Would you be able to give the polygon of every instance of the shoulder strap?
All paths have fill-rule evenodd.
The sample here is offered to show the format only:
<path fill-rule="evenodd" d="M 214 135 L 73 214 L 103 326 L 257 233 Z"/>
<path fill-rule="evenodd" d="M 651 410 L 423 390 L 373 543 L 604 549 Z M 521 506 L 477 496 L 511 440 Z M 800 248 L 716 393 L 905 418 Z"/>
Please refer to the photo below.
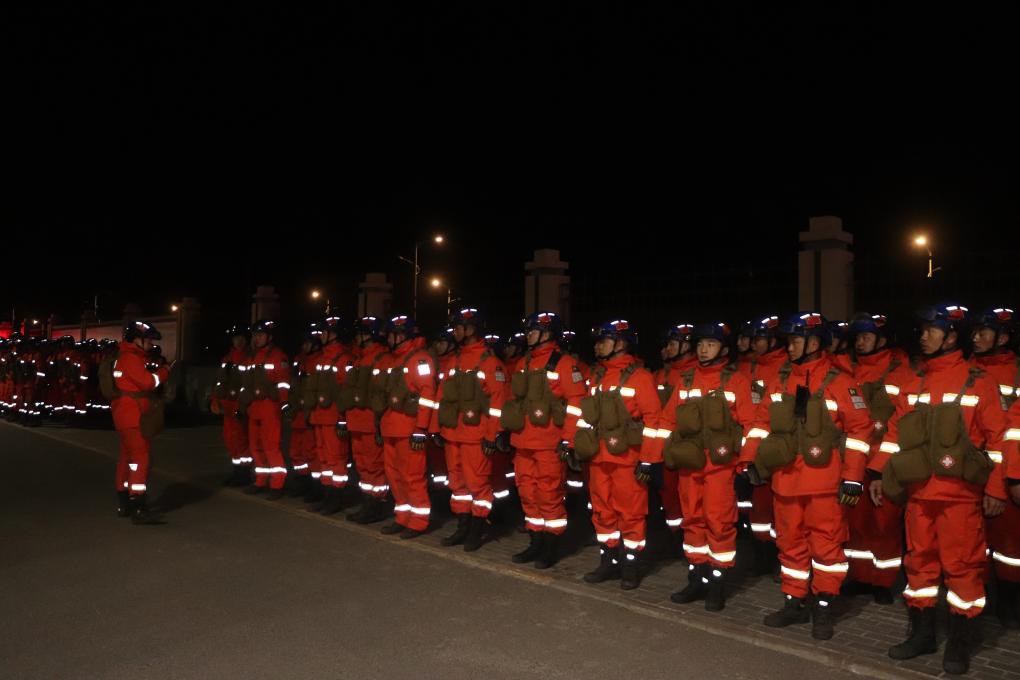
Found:
<path fill-rule="evenodd" d="M 681 379 L 683 382 L 686 390 L 690 390 L 693 384 L 694 380 L 694 370 L 692 369 L 681 374 Z"/>
<path fill-rule="evenodd" d="M 637 370 L 640 366 L 638 362 L 634 362 L 626 367 L 621 374 L 620 383 L 620 387 L 624 386 L 633 373 Z"/>
<path fill-rule="evenodd" d="M 779 370 L 778 374 L 780 381 L 782 392 L 786 393 L 786 388 L 787 382 L 792 372 L 792 363 L 787 360 Z"/>
<path fill-rule="evenodd" d="M 957 395 L 953 403 L 959 406 L 962 402 L 962 398 L 967 390 L 973 387 L 978 378 L 982 377 L 985 373 L 981 368 L 973 367 L 968 370 L 968 377 L 963 387 Z"/>
<path fill-rule="evenodd" d="M 825 389 L 831 384 L 834 379 L 840 375 L 841 371 L 833 366 L 827 373 L 821 385 L 814 395 L 818 398 L 823 398 Z"/>
<path fill-rule="evenodd" d="M 902 364 L 899 359 L 894 357 L 890 362 L 879 378 L 879 382 L 884 383 L 887 377 Z"/>
<path fill-rule="evenodd" d="M 558 365 L 562 357 L 562 353 L 558 351 L 554 351 L 550 356 L 545 368 L 546 372 L 556 372 L 556 368 Z"/>

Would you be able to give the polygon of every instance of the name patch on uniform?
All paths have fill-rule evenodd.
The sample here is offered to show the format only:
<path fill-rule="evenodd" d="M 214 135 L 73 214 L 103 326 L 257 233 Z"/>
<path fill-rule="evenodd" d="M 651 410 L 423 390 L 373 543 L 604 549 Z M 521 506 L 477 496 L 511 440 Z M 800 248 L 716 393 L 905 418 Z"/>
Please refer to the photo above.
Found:
<path fill-rule="evenodd" d="M 497 382 L 504 383 L 506 382 L 506 378 L 504 372 L 500 369 L 497 368 L 494 373 L 495 379 Z"/>
<path fill-rule="evenodd" d="M 580 383 L 584 380 L 578 366 L 574 366 L 572 370 L 572 380 L 574 384 Z"/>
<path fill-rule="evenodd" d="M 863 409 L 867 408 L 866 404 L 862 396 L 858 393 L 857 389 L 853 388 L 849 388 L 849 392 L 854 409 Z"/>
<path fill-rule="evenodd" d="M 419 376 L 426 376 L 431 375 L 431 368 L 426 360 L 419 360 L 417 370 Z"/>

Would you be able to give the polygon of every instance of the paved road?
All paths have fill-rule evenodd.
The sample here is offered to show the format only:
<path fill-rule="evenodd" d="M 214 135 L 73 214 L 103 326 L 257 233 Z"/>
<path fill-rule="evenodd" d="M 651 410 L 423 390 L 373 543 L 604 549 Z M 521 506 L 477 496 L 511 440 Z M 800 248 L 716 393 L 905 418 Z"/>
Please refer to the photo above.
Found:
<path fill-rule="evenodd" d="M 0 678 L 150 679 L 163 678 L 415 678 L 480 680 L 494 678 L 678 678 L 849 678 L 855 676 L 731 639 L 708 634 L 656 616 L 517 579 L 362 534 L 309 515 L 156 477 L 155 492 L 172 509 L 165 527 L 136 527 L 113 515 L 112 461 L 105 456 L 7 425 L 0 425 L 0 463 L 3 467 L 0 522 Z"/>

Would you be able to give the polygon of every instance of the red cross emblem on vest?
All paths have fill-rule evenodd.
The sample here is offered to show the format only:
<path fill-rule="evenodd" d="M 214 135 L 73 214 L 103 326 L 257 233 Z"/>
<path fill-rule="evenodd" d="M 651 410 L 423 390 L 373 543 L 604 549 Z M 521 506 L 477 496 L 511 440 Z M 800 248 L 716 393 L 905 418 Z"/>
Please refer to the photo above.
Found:
<path fill-rule="evenodd" d="M 725 456 L 729 453 L 728 449 L 724 444 L 717 449 L 717 453 L 720 457 Z"/>
<path fill-rule="evenodd" d="M 945 455 L 940 459 L 940 463 L 945 469 L 949 469 L 953 467 L 955 463 L 954 459 L 949 455 Z"/>
<path fill-rule="evenodd" d="M 469 410 L 465 412 L 465 417 L 469 418 L 473 418 L 474 414 L 474 412 L 470 410 Z"/>
<path fill-rule="evenodd" d="M 611 446 L 616 446 L 619 440 L 615 437 L 610 437 L 612 438 L 608 439 L 608 444 Z"/>
<path fill-rule="evenodd" d="M 540 418 L 543 416 L 543 412 L 541 409 L 537 409 L 533 412 L 536 418 Z"/>
<path fill-rule="evenodd" d="M 812 458 L 816 458 L 820 457 L 822 453 L 822 449 L 816 445 L 814 445 L 809 448 L 809 454 Z"/>

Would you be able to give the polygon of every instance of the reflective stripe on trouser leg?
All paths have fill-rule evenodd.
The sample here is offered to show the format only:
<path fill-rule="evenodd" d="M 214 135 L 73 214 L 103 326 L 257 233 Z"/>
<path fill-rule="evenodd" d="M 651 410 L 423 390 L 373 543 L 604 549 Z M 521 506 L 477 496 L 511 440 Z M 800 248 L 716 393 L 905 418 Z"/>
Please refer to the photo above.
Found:
<path fill-rule="evenodd" d="M 811 589 L 813 593 L 838 593 L 846 577 L 849 566 L 843 547 L 848 538 L 848 527 L 846 517 L 846 506 L 840 505 L 835 494 L 826 494 L 806 497 L 804 519 L 809 549 L 811 557 L 812 573 Z"/>
<path fill-rule="evenodd" d="M 258 432 L 259 443 L 262 449 L 264 462 L 263 468 L 270 468 L 271 472 L 268 476 L 269 487 L 275 490 L 284 489 L 286 477 L 285 461 L 280 447 L 281 427 L 281 415 L 279 411 L 279 406 L 275 401 L 267 400 L 261 400 L 253 403 L 248 410 L 250 422 L 254 420 L 258 423 Z"/>
<path fill-rule="evenodd" d="M 948 604 L 953 612 L 972 618 L 981 614 L 985 605 L 984 579 L 987 565 L 987 545 L 985 540 L 982 508 L 979 502 L 945 502 L 940 512 L 935 519 L 935 528 Z"/>
<path fill-rule="evenodd" d="M 986 519 L 988 535 L 988 542 L 992 550 L 992 563 L 998 579 L 1015 583 L 1020 583 L 1020 507 L 1013 503 L 1007 502 L 1006 510 L 998 517 Z"/>
<path fill-rule="evenodd" d="M 463 458 L 462 445 L 447 440 L 444 447 L 447 471 L 448 486 L 451 492 L 450 508 L 452 513 L 456 515 L 471 513 L 471 505 L 472 497 L 467 485 L 463 467 Z"/>
<path fill-rule="evenodd" d="M 537 450 L 532 452 L 536 487 L 536 496 L 539 515 L 544 521 L 543 531 L 550 534 L 559 535 L 565 532 L 567 525 L 567 516 L 564 499 L 566 492 L 566 466 L 554 450 Z"/>
<path fill-rule="evenodd" d="M 360 478 L 360 487 L 363 492 L 379 498 L 384 498 L 389 490 L 389 486 L 385 472 L 383 449 L 381 445 L 376 444 L 375 435 L 370 433 L 351 432 L 351 444 L 354 463 Z"/>
<path fill-rule="evenodd" d="M 752 508 L 748 514 L 754 538 L 762 542 L 771 542 L 775 540 L 773 535 L 774 529 L 774 503 L 772 490 L 769 483 L 752 488 Z"/>
<path fill-rule="evenodd" d="M 391 490 L 394 496 L 396 521 L 407 528 L 419 531 L 426 530 L 429 522 L 430 504 L 425 477 L 425 456 L 423 451 L 412 451 L 408 437 L 388 438 L 384 439 L 384 459 Z"/>
<path fill-rule="evenodd" d="M 610 548 L 614 547 L 618 544 L 621 537 L 621 533 L 616 514 L 612 504 L 612 473 L 615 466 L 604 463 L 590 463 L 589 468 L 589 487 L 592 510 L 592 521 L 596 531 L 596 535 L 599 542 Z"/>
<path fill-rule="evenodd" d="M 810 564 L 810 555 L 804 519 L 804 512 L 807 498 L 793 497 L 783 497 L 776 495 L 774 499 L 774 523 L 776 530 L 776 540 L 781 566 L 782 592 L 787 595 L 803 599 L 809 594 Z"/>
<path fill-rule="evenodd" d="M 487 517 L 491 511 L 494 498 L 491 482 L 492 464 L 490 458 L 484 455 L 480 443 L 465 443 L 460 445 L 460 458 L 463 472 L 468 489 L 472 497 L 471 514 L 477 517 Z"/>
<path fill-rule="evenodd" d="M 939 542 L 936 530 L 936 518 L 941 510 L 940 503 L 912 500 L 907 503 L 905 514 L 905 521 L 907 552 L 904 558 L 904 565 L 907 577 L 907 584 L 903 593 L 904 599 L 908 606 L 919 608 L 928 608 L 937 605 L 939 586 L 942 576 L 942 568 L 939 557 Z"/>
<path fill-rule="evenodd" d="M 118 431 L 122 449 L 126 454 L 128 473 L 129 490 L 132 495 L 138 495 L 145 493 L 146 489 L 149 467 L 149 442 L 143 437 L 139 428 L 129 428 Z"/>
<path fill-rule="evenodd" d="M 667 525 L 672 531 L 678 530 L 682 525 L 683 510 L 679 492 L 679 471 L 663 469 L 663 486 L 658 492 L 663 509 Z"/>

